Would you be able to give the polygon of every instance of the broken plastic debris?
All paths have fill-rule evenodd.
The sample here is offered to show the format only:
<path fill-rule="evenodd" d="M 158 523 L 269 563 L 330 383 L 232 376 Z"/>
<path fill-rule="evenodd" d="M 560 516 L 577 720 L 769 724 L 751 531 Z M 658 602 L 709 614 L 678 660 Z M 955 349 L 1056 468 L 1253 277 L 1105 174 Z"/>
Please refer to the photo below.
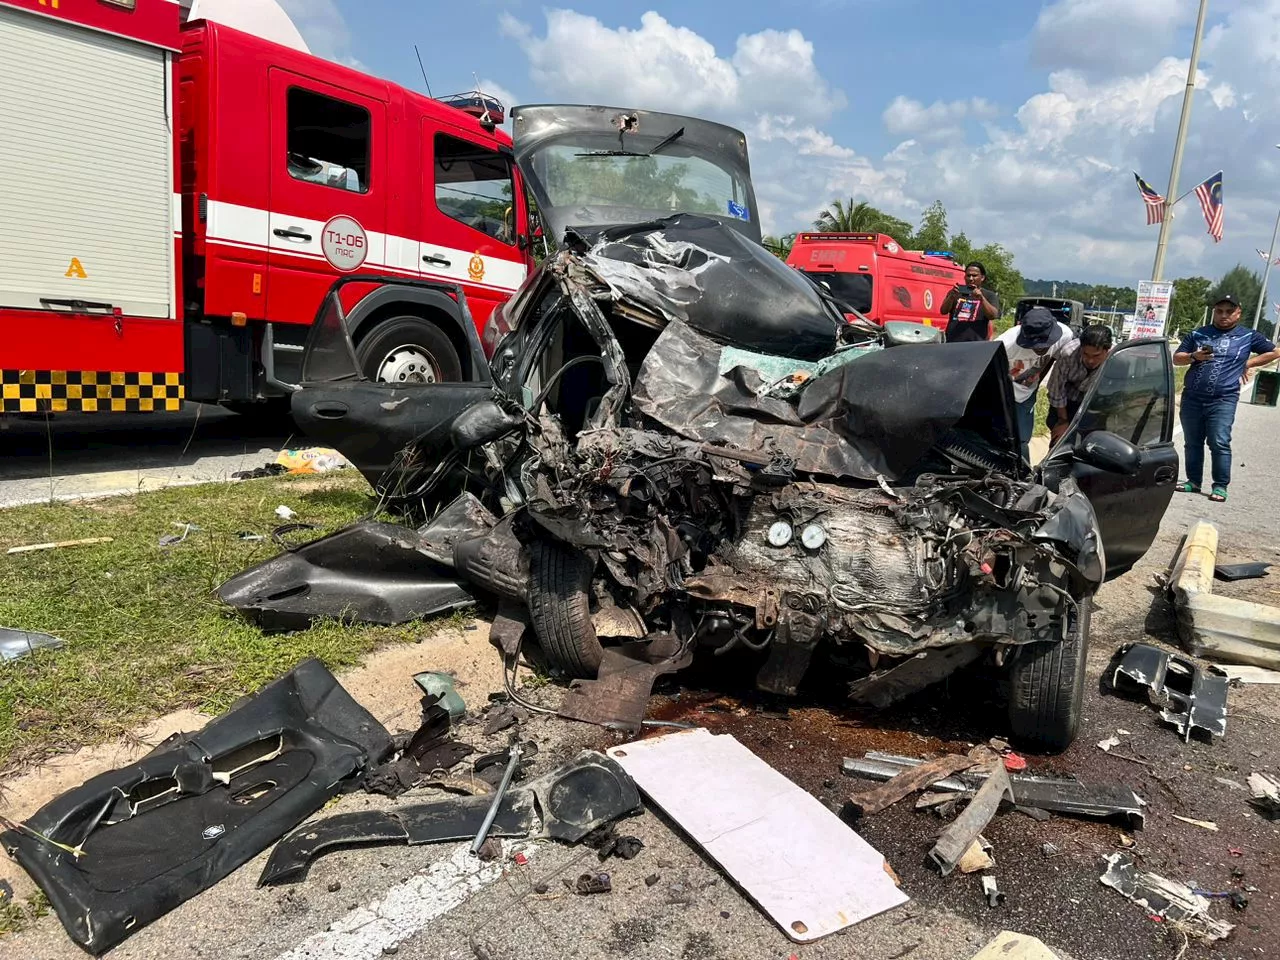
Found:
<path fill-rule="evenodd" d="M 1266 562 L 1248 562 L 1235 564 L 1215 564 L 1213 570 L 1215 578 L 1227 582 L 1265 577 L 1271 564 Z"/>
<path fill-rule="evenodd" d="M 582 895 L 589 895 L 607 893 L 612 892 L 612 886 L 609 874 L 605 873 L 585 873 L 579 876 L 573 888 L 576 893 Z"/>
<path fill-rule="evenodd" d="M 1098 748 L 1108 753 L 1112 748 L 1120 745 L 1121 741 L 1118 736 L 1112 736 L 1097 743 Z"/>
<path fill-rule="evenodd" d="M 448 711 L 452 721 L 456 723 L 466 716 L 466 704 L 456 690 L 454 677 L 445 673 L 426 671 L 414 675 L 413 680 L 426 695 L 439 698 L 440 705 Z"/>
<path fill-rule="evenodd" d="M 1273 776 L 1267 774 L 1254 772 L 1248 777 L 1248 785 L 1251 792 L 1251 798 L 1250 803 L 1260 811 L 1267 819 L 1274 820 L 1280 818 L 1280 780 Z"/>
<path fill-rule="evenodd" d="M 1150 703 L 1160 709 L 1161 718 L 1172 725 L 1189 741 L 1193 730 L 1200 730 L 1212 737 L 1225 735 L 1228 681 L 1224 677 L 1208 674 L 1190 659 L 1171 655 L 1149 644 L 1131 644 L 1119 650 L 1112 680 L 1114 689 L 1119 693 L 1143 691 Z"/>
<path fill-rule="evenodd" d="M 1005 894 L 998 889 L 997 883 L 995 877 L 985 874 L 982 878 L 982 887 L 983 893 L 988 902 L 988 906 L 992 908 L 999 906 L 1005 902 Z"/>
<path fill-rule="evenodd" d="M 1174 815 L 1174 819 L 1192 825 L 1215 832 L 1219 830 L 1217 824 L 1213 822 L 1195 819 L 1179 815 Z"/>
<path fill-rule="evenodd" d="M 28 654 L 37 649 L 57 649 L 63 646 L 66 641 L 45 633 L 19 630 L 14 628 L 0 627 L 0 661 L 15 660 Z"/>
<path fill-rule="evenodd" d="M 990 763 L 986 780 L 962 813 L 957 818 L 942 834 L 927 855 L 939 868 L 944 877 L 953 871 L 974 841 L 994 816 L 1003 800 L 1014 803 L 1014 796 L 1008 773 L 1001 762 Z"/>
<path fill-rule="evenodd" d="M 1002 932 L 969 960 L 1057 960 L 1057 956 L 1041 941 L 1035 937 L 1007 930 Z"/>
<path fill-rule="evenodd" d="M 1027 762 L 1024 757 L 1011 751 L 1004 754 L 1002 759 L 1006 771 L 1011 772 L 1019 772 L 1024 771 L 1027 767 Z"/>
<path fill-rule="evenodd" d="M 159 547 L 166 547 L 175 545 L 184 542 L 192 532 L 197 532 L 203 529 L 194 523 L 174 522 L 173 526 L 180 528 L 183 532 L 180 534 L 169 534 L 161 536 L 158 541 Z"/>
<path fill-rule="evenodd" d="M 275 510 L 275 515 L 281 519 L 286 521 L 291 520 L 297 516 L 296 512 L 287 506 L 283 505 L 279 505 Z"/>
<path fill-rule="evenodd" d="M 335 449 L 323 447 L 312 447 L 300 449 L 285 449 L 280 451 L 274 462 L 291 474 L 316 474 L 329 472 L 349 466 L 348 461 Z"/>
<path fill-rule="evenodd" d="M 1139 873 L 1130 854 L 1119 851 L 1106 858 L 1107 869 L 1099 879 L 1102 884 L 1115 890 L 1142 907 L 1153 917 L 1185 925 L 1188 929 L 1209 940 L 1224 939 L 1234 929 L 1233 925 L 1213 918 L 1209 914 L 1209 900 L 1197 894 L 1189 887 L 1149 872 Z"/>

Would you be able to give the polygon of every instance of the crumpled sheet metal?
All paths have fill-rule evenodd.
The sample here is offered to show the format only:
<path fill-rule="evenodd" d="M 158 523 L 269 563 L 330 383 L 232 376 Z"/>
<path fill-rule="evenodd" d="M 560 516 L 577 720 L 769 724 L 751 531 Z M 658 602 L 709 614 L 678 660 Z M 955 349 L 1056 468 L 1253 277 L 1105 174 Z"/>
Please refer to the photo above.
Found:
<path fill-rule="evenodd" d="M 401 525 L 362 520 L 333 533 L 290 550 L 232 577 L 218 588 L 218 597 L 265 630 L 303 630 L 318 618 L 383 625 L 391 625 L 459 609 L 475 602 L 469 590 L 455 579 L 453 572 L 435 562 L 421 548 L 419 533 Z"/>
<path fill-rule="evenodd" d="M 1112 684 L 1118 692 L 1139 692 L 1145 694 L 1153 705 L 1160 707 L 1161 719 L 1173 725 L 1187 742 L 1197 729 L 1210 736 L 1224 736 L 1226 730 L 1228 679 L 1203 670 L 1191 660 L 1173 655 L 1148 644 L 1132 644 L 1119 650 Z"/>
<path fill-rule="evenodd" d="M 639 369 L 633 397 L 637 410 L 688 439 L 758 451 L 776 450 L 791 458 L 799 471 L 868 480 L 900 478 L 950 431 L 963 423 L 984 433 L 1000 447 L 1010 447 L 1016 437 L 1002 346 L 986 343 L 898 347 L 868 354 L 808 383 L 796 404 L 767 395 L 765 379 L 747 366 L 720 373 L 721 345 L 685 323 L 671 323 L 660 335 Z"/>
<path fill-rule="evenodd" d="M 14 660 L 25 656 L 38 649 L 58 649 L 65 645 L 65 641 L 60 638 L 41 632 L 19 630 L 14 628 L 0 627 L 0 661 Z"/>
<path fill-rule="evenodd" d="M 525 785 L 510 787 L 499 806 L 497 818 L 488 833 L 492 836 L 550 839 L 576 844 L 597 828 L 638 811 L 642 806 L 636 783 L 614 759 L 594 751 L 584 751 L 573 760 Z M 413 845 L 474 838 L 492 802 L 492 797 L 483 795 L 471 797 L 454 797 L 430 803 L 337 815 L 304 825 L 275 847 L 259 879 L 259 886 L 302 880 L 315 858 L 328 851 L 352 846 L 403 843 Z M 542 822 L 538 830 L 533 831 L 535 816 Z"/>
<path fill-rule="evenodd" d="M 997 812 L 1002 801 L 1015 802 L 1010 778 L 1001 760 L 997 757 L 985 766 L 985 781 L 962 812 L 942 833 L 928 854 L 943 876 L 949 875 L 964 856 L 968 849 Z"/>
<path fill-rule="evenodd" d="M 1234 928 L 1232 924 L 1215 919 L 1209 915 L 1210 901 L 1194 892 L 1190 887 L 1149 872 L 1139 872 L 1131 854 L 1121 851 L 1106 857 L 1107 869 L 1100 878 L 1101 884 L 1116 890 L 1151 914 L 1179 925 L 1191 933 L 1205 940 L 1214 941 L 1228 937 Z"/>
<path fill-rule="evenodd" d="M 269 846 L 351 783 L 353 777 L 391 752 L 391 738 L 375 718 L 355 702 L 321 663 L 310 659 L 194 734 L 172 736 L 136 764 L 100 775 L 50 801 L 26 821 L 25 828 L 0 833 L 0 842 L 43 890 L 74 943 L 93 953 L 102 953 L 198 893 L 208 889 Z M 83 849 L 78 858 L 64 848 Z"/>
<path fill-rule="evenodd" d="M 597 678 L 593 680 L 575 681 L 564 697 L 558 712 L 559 716 L 633 733 L 641 729 L 653 685 L 658 676 L 685 668 L 693 661 L 692 647 L 677 647 L 674 636 L 662 635 L 650 641 L 605 647 Z"/>
<path fill-rule="evenodd" d="M 1107 820 L 1120 819 L 1134 829 L 1143 827 L 1145 802 L 1131 789 L 1119 783 L 1089 783 L 1074 780 L 1014 774 L 1009 777 L 1015 803 L 1020 807 L 1035 808 L 1068 815 Z M 841 768 L 845 775 L 883 781 L 890 780 L 901 772 L 924 763 L 919 759 L 871 751 L 862 758 L 845 758 Z M 932 783 L 930 789 L 936 792 L 975 793 L 985 781 L 985 775 L 974 773 L 961 773 Z"/>

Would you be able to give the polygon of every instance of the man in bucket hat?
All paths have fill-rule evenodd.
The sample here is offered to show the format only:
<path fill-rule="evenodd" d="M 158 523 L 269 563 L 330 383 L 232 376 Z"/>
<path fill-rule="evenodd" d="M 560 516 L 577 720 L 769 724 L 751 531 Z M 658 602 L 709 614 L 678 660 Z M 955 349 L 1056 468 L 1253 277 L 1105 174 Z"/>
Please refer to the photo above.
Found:
<path fill-rule="evenodd" d="M 1241 386 L 1249 381 L 1252 369 L 1272 362 L 1280 356 L 1275 344 L 1257 331 L 1239 325 L 1241 310 L 1239 299 L 1227 293 L 1214 304 L 1211 323 L 1191 332 L 1185 337 L 1172 358 L 1175 365 L 1191 367 L 1185 379 L 1181 400 L 1180 418 L 1184 433 L 1186 480 L 1178 489 L 1187 493 L 1201 493 L 1204 467 L 1204 449 L 1207 442 L 1211 456 L 1212 487 L 1209 499 L 1215 502 L 1225 502 L 1231 473 L 1231 436 Z"/>
<path fill-rule="evenodd" d="M 1055 360 L 1074 339 L 1074 334 L 1068 326 L 1054 319 L 1049 310 L 1041 305 L 1028 310 L 1021 322 L 996 338 L 1005 346 L 1017 409 L 1017 420 L 1024 458 L 1029 458 L 1029 442 L 1034 429 L 1034 418 L 1038 388 L 1047 376 Z"/>

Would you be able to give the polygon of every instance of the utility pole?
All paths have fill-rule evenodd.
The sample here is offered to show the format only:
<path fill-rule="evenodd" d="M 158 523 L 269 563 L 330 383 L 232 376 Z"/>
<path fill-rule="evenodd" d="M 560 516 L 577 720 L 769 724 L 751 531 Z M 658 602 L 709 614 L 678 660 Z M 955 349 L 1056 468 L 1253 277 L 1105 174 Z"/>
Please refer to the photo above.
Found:
<path fill-rule="evenodd" d="M 1160 281 L 1162 276 L 1167 243 L 1173 215 L 1172 206 L 1177 195 L 1177 186 L 1188 127 L 1201 41 L 1206 17 L 1208 0 L 1200 0 L 1199 9 L 1179 125 L 1175 144 L 1168 188 L 1165 196 L 1163 216 L 1152 273 L 1152 281 Z"/>

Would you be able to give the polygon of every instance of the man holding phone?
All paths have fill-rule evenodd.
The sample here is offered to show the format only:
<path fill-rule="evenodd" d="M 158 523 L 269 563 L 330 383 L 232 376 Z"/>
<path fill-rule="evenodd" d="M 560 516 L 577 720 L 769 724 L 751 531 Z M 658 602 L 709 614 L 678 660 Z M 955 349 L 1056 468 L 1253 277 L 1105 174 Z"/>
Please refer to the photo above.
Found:
<path fill-rule="evenodd" d="M 1000 300 L 995 291 L 985 288 L 986 278 L 985 267 L 979 261 L 968 263 L 965 270 L 965 284 L 957 284 L 946 294 L 939 308 L 940 314 L 950 318 L 944 337 L 947 343 L 990 340 L 993 322 L 1000 316 Z"/>
<path fill-rule="evenodd" d="M 1214 304 L 1211 324 L 1192 331 L 1183 340 L 1173 358 L 1174 365 L 1191 367 L 1183 387 L 1180 416 L 1184 434 L 1187 480 L 1178 488 L 1185 493 L 1201 493 L 1204 464 L 1204 448 L 1207 442 L 1211 456 L 1212 487 L 1209 499 L 1215 502 L 1225 502 L 1231 473 L 1231 435 L 1241 386 L 1249 381 L 1252 369 L 1272 362 L 1280 356 L 1275 344 L 1257 331 L 1239 326 L 1241 307 L 1236 296 L 1227 293 Z"/>

